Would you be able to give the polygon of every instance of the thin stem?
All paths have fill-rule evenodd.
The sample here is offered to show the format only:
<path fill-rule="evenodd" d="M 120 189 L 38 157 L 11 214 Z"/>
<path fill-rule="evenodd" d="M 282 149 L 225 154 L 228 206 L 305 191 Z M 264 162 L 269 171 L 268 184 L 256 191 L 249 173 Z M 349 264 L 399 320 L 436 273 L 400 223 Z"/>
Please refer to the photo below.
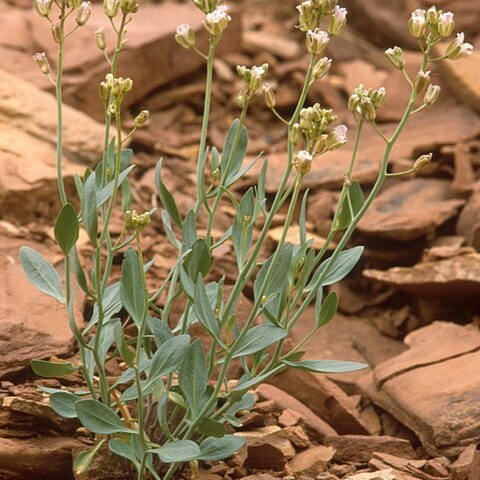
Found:
<path fill-rule="evenodd" d="M 207 64 L 206 86 L 205 90 L 204 105 L 201 134 L 197 160 L 197 168 L 203 168 L 205 163 L 200 162 L 205 154 L 208 131 L 211 104 L 213 77 L 214 59 L 216 44 L 214 37 L 210 36 L 208 55 L 206 58 Z M 202 203 L 197 193 L 197 199 L 194 211 L 196 217 Z M 199 53 L 204 57 L 206 57 L 200 52 L 196 52 Z M 199 192 L 200 188 L 197 189 Z"/>
<path fill-rule="evenodd" d="M 66 4 L 62 2 L 60 14 L 59 31 L 60 29 L 60 40 L 58 52 L 57 73 L 55 86 L 57 107 L 57 176 L 60 199 L 63 207 L 67 202 L 67 199 L 63 176 L 63 168 L 62 164 L 63 156 L 63 101 L 62 90 L 63 68 L 63 58 L 64 42 L 65 38 L 64 33 L 65 22 Z"/>
<path fill-rule="evenodd" d="M 375 121 L 372 121 L 371 123 L 373 127 L 379 135 L 384 141 L 386 143 L 388 143 L 388 139 L 383 133 L 380 129 Z"/>

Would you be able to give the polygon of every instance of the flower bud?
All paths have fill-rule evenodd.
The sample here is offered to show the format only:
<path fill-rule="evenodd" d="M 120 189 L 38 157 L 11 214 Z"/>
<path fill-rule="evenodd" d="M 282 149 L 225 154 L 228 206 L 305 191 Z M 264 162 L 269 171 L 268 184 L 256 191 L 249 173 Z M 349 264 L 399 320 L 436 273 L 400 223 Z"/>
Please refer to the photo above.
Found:
<path fill-rule="evenodd" d="M 76 18 L 76 22 L 78 26 L 82 26 L 86 24 L 91 14 L 92 9 L 90 1 L 85 1 L 80 5 Z"/>
<path fill-rule="evenodd" d="M 133 213 L 131 210 L 127 210 L 124 214 L 124 222 L 125 226 L 128 230 L 132 229 L 133 225 L 132 221 L 133 219 Z"/>
<path fill-rule="evenodd" d="M 313 68 L 312 75 L 313 73 L 313 78 L 317 79 L 317 80 L 322 78 L 327 75 L 331 67 L 332 61 L 332 60 L 326 57 L 323 57 L 317 61 Z"/>
<path fill-rule="evenodd" d="M 104 0 L 103 3 L 103 9 L 106 16 L 110 18 L 114 18 L 117 14 L 119 9 L 120 4 L 120 0 Z"/>
<path fill-rule="evenodd" d="M 299 12 L 299 26 L 300 30 L 306 32 L 306 31 L 316 29 L 318 22 L 316 11 L 310 0 L 308 0 L 299 5 L 296 7 Z"/>
<path fill-rule="evenodd" d="M 429 105 L 431 105 L 435 103 L 439 96 L 441 91 L 441 87 L 438 85 L 432 85 L 432 84 L 428 86 L 428 87 L 424 97 L 424 104 Z"/>
<path fill-rule="evenodd" d="M 271 85 L 268 84 L 263 86 L 263 93 L 264 101 L 266 105 L 269 109 L 274 109 L 276 104 L 276 98 L 275 93 L 271 86 Z"/>
<path fill-rule="evenodd" d="M 138 129 L 144 126 L 148 119 L 151 113 L 147 110 L 143 110 L 135 117 L 134 122 L 134 126 L 137 130 Z"/>
<path fill-rule="evenodd" d="M 249 82 L 249 91 L 254 92 L 260 88 L 262 80 L 268 69 L 268 64 L 264 64 L 261 66 L 254 66 L 249 70 L 250 75 Z"/>
<path fill-rule="evenodd" d="M 321 30 L 317 28 L 317 29 L 313 30 L 309 30 L 306 35 L 306 43 L 307 49 L 311 54 L 316 55 L 322 54 L 330 40 L 327 32 Z"/>
<path fill-rule="evenodd" d="M 194 31 L 189 24 L 182 24 L 177 27 L 176 32 L 175 39 L 180 45 L 186 49 L 189 49 L 195 46 L 196 40 L 196 36 Z"/>
<path fill-rule="evenodd" d="M 60 26 L 58 22 L 56 23 L 52 23 L 51 26 L 51 33 L 54 40 L 57 44 L 60 44 L 62 41 L 62 34 Z"/>
<path fill-rule="evenodd" d="M 295 123 L 292 127 L 290 133 L 289 139 L 291 143 L 295 146 L 299 145 L 302 141 L 303 140 L 303 136 L 301 127 L 299 123 Z"/>
<path fill-rule="evenodd" d="M 217 0 L 193 0 L 194 5 L 200 10 L 204 13 L 207 14 L 213 11 L 220 3 L 222 3 Z"/>
<path fill-rule="evenodd" d="M 405 65 L 405 61 L 403 51 L 400 47 L 396 46 L 394 48 L 390 48 L 385 51 L 385 54 L 390 62 L 391 62 L 393 66 L 399 69 L 403 69 Z"/>
<path fill-rule="evenodd" d="M 249 98 L 246 92 L 245 91 L 241 91 L 238 95 L 237 98 L 237 102 L 239 107 L 243 110 L 248 104 Z"/>
<path fill-rule="evenodd" d="M 413 167 L 415 171 L 419 171 L 431 162 L 433 154 L 429 153 L 430 154 L 425 154 L 420 156 L 415 162 Z"/>
<path fill-rule="evenodd" d="M 294 165 L 299 175 L 303 176 L 302 177 L 310 172 L 312 163 L 313 157 L 308 151 L 302 150 L 297 152 L 294 158 Z"/>
<path fill-rule="evenodd" d="M 40 68 L 42 73 L 46 75 L 50 74 L 51 70 L 49 62 L 44 51 L 41 53 L 37 53 L 33 56 L 33 60 L 37 63 Z"/>
<path fill-rule="evenodd" d="M 208 32 L 212 35 L 217 36 L 221 35 L 223 31 L 227 28 L 231 18 L 228 12 L 228 7 L 224 5 L 220 5 L 211 12 L 207 14 L 205 20 L 204 25 Z"/>
<path fill-rule="evenodd" d="M 386 95 L 386 92 L 384 87 L 380 87 L 379 89 L 373 91 L 370 96 L 371 101 L 375 108 L 377 109 L 381 104 L 384 100 Z"/>
<path fill-rule="evenodd" d="M 365 98 L 361 100 L 360 104 L 361 112 L 364 118 L 369 121 L 374 121 L 376 118 L 376 109 L 372 102 L 369 98 Z"/>
<path fill-rule="evenodd" d="M 106 46 L 106 38 L 105 33 L 103 29 L 99 29 L 95 31 L 95 42 L 97 47 L 101 50 L 105 50 Z"/>
<path fill-rule="evenodd" d="M 337 5 L 335 7 L 333 15 L 331 16 L 330 23 L 327 30 L 330 35 L 333 36 L 338 35 L 345 26 L 347 22 L 346 18 L 347 12 L 346 8 L 342 8 Z"/>
<path fill-rule="evenodd" d="M 142 230 L 145 226 L 147 226 L 151 224 L 151 216 L 149 212 L 145 212 L 139 216 L 139 226 Z"/>
<path fill-rule="evenodd" d="M 35 9 L 40 16 L 44 17 L 48 17 L 51 11 L 53 0 L 34 0 L 34 5 Z"/>
<path fill-rule="evenodd" d="M 429 85 L 431 80 L 430 75 L 430 71 L 420 71 L 414 81 L 414 89 L 417 94 L 419 94 L 423 92 L 425 88 Z"/>
<path fill-rule="evenodd" d="M 409 28 L 411 35 L 416 38 L 420 38 L 425 35 L 427 26 L 426 13 L 424 10 L 418 9 L 411 14 L 411 17 L 408 23 Z"/>
<path fill-rule="evenodd" d="M 120 6 L 121 9 L 123 14 L 126 15 L 133 13 L 135 13 L 138 11 L 139 5 L 137 0 L 119 0 L 121 1 Z"/>
<path fill-rule="evenodd" d="M 439 14 L 438 27 L 438 31 L 441 37 L 447 37 L 452 34 L 455 27 L 454 17 L 453 13 L 449 12 Z"/>
<path fill-rule="evenodd" d="M 99 96 L 101 100 L 105 102 L 108 101 L 110 94 L 110 89 L 106 82 L 105 83 L 104 81 L 99 84 Z"/>
<path fill-rule="evenodd" d="M 435 6 L 432 6 L 427 10 L 426 15 L 426 19 L 429 24 L 433 26 L 437 26 L 439 19 L 439 14 Z"/>
<path fill-rule="evenodd" d="M 450 44 L 447 48 L 445 55 L 450 59 L 454 60 L 468 56 L 472 54 L 473 50 L 473 45 L 464 41 L 465 37 L 464 33 L 458 33 L 455 39 Z"/>
<path fill-rule="evenodd" d="M 358 94 L 357 93 L 353 93 L 349 98 L 347 106 L 348 110 L 353 112 L 357 111 L 360 102 L 360 98 Z"/>

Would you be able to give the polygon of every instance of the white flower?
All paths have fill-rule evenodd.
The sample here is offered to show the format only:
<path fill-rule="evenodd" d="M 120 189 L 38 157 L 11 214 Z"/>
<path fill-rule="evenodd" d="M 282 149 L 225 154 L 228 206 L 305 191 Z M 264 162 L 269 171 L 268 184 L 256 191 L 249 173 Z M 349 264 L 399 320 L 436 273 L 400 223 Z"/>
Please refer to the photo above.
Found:
<path fill-rule="evenodd" d="M 266 69 L 262 66 L 253 66 L 251 69 L 251 73 L 253 77 L 257 78 L 257 79 L 262 77 L 266 73 Z"/>
<path fill-rule="evenodd" d="M 416 9 L 411 15 L 409 22 L 409 28 L 411 35 L 417 38 L 422 37 L 425 33 L 427 25 L 426 13 L 425 10 L 420 9 Z"/>
<path fill-rule="evenodd" d="M 185 23 L 177 26 L 176 31 L 177 34 L 182 35 L 186 33 L 190 30 L 191 26 Z"/>
<path fill-rule="evenodd" d="M 347 13 L 348 13 L 346 8 L 339 7 L 338 4 L 336 7 L 335 5 L 334 16 L 337 20 L 345 20 L 346 18 Z"/>
<path fill-rule="evenodd" d="M 453 13 L 449 12 L 445 12 L 440 14 L 438 22 L 438 28 L 439 34 L 443 37 L 447 37 L 451 35 L 453 31 L 455 26 L 454 17 Z"/>
<path fill-rule="evenodd" d="M 296 160 L 299 161 L 305 162 L 306 161 L 310 162 L 313 161 L 313 157 L 309 152 L 305 150 L 300 150 L 296 155 Z"/>
<path fill-rule="evenodd" d="M 334 138 L 336 143 L 346 143 L 347 139 L 346 133 L 347 135 L 348 128 L 347 126 L 342 124 L 343 125 L 339 125 L 334 129 L 333 134 L 334 132 Z"/>
<path fill-rule="evenodd" d="M 307 50 L 311 53 L 315 55 L 321 54 L 328 44 L 330 39 L 328 33 L 317 28 L 318 29 L 312 30 L 308 30 L 306 37 L 306 42 Z"/>
<path fill-rule="evenodd" d="M 220 35 L 227 27 L 231 19 L 230 15 L 228 13 L 228 7 L 225 5 L 220 5 L 211 12 L 206 15 L 204 24 L 208 31 L 213 35 Z"/>
<path fill-rule="evenodd" d="M 473 52 L 473 45 L 465 42 L 465 36 L 463 32 L 457 34 L 456 38 L 449 46 L 446 52 L 446 56 L 450 59 L 457 59 L 465 57 L 471 55 Z"/>

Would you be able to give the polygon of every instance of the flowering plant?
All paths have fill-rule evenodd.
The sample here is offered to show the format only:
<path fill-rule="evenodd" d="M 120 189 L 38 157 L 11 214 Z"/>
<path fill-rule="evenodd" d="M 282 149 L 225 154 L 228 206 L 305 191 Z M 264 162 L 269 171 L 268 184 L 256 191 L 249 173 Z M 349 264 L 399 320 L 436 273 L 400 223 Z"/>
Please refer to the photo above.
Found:
<path fill-rule="evenodd" d="M 347 103 L 357 125 L 352 153 L 329 234 L 317 253 L 306 233 L 307 191 L 301 200 L 302 183 L 316 158 L 342 147 L 347 141 L 347 126 L 337 125 L 335 113 L 318 105 L 304 106 L 312 84 L 328 74 L 332 60 L 322 56 L 330 42 L 346 25 L 347 11 L 334 0 L 307 0 L 298 6 L 300 31 L 304 32 L 309 65 L 294 113 L 286 120 L 276 109 L 275 91 L 265 81 L 269 65 L 236 68 L 244 86 L 237 99 L 241 112 L 231 125 L 222 152 L 207 146 L 215 49 L 232 19 L 221 0 L 193 0 L 204 15 L 204 27 L 209 35 L 208 53 L 197 49 L 194 29 L 185 24 L 179 26 L 175 37 L 178 43 L 206 60 L 206 86 L 203 121 L 197 160 L 196 205 L 183 217 L 162 178 L 162 162 L 156 165 L 156 188 L 163 207 L 161 218 L 166 236 L 177 251 L 177 261 L 157 290 L 149 288 L 146 275 L 152 262 L 144 258 L 141 233 L 152 221 L 153 210 L 139 214 L 132 207 L 129 182 L 133 152 L 124 148 L 125 141 L 147 122 L 149 114 L 145 109 L 136 116 L 133 129 L 125 136 L 122 127 L 122 102 L 133 87 L 132 80 L 118 76 L 118 58 L 125 45 L 125 28 L 139 8 L 136 0 L 104 0 L 103 9 L 112 24 L 117 39 L 112 52 L 108 53 L 104 31 L 95 32 L 96 45 L 104 54 L 111 69 L 98 89 L 105 113 L 105 132 L 103 158 L 96 168 L 75 179 L 77 198 L 67 198 L 62 172 L 62 84 L 63 52 L 68 35 L 88 21 L 92 7 L 87 0 L 34 0 L 36 11 L 50 22 L 52 34 L 59 47 L 55 80 L 45 53 L 33 56 L 43 72 L 55 85 L 58 104 L 58 179 L 61 207 L 53 232 L 65 259 L 65 288 L 53 266 L 31 248 L 23 247 L 20 256 L 26 274 L 37 288 L 67 306 L 69 323 L 78 344 L 80 359 L 78 365 L 38 360 L 31 365 L 37 375 L 54 378 L 80 370 L 87 390 L 49 389 L 51 407 L 62 416 L 78 419 L 98 440 L 96 446 L 78 456 L 74 469 L 84 471 L 104 444 L 128 463 L 131 477 L 169 480 L 182 464 L 225 459 L 241 447 L 244 440 L 232 432 L 239 424 L 237 414 L 254 406 L 251 389 L 287 367 L 323 373 L 344 372 L 364 368 L 362 363 L 303 359 L 302 347 L 314 333 L 334 317 L 338 306 L 335 293 L 325 294 L 327 287 L 343 279 L 354 268 L 362 253 L 362 247 L 344 248 L 387 177 L 416 172 L 431 160 L 431 155 L 422 155 L 406 172 L 388 173 L 390 154 L 410 118 L 436 101 L 441 88 L 431 84 L 428 63 L 470 55 L 472 48 L 459 33 L 439 58 L 432 57 L 434 46 L 454 32 L 453 14 L 434 9 L 414 11 L 408 24 L 424 55 L 415 79 L 406 74 L 403 52 L 398 46 L 385 51 L 388 60 L 403 73 L 412 90 L 402 118 L 392 136 L 387 139 L 375 120 L 386 94 L 385 88 L 369 89 L 360 84 Z M 253 164 L 244 165 L 248 136 L 245 124 L 251 98 L 262 91 L 267 106 L 286 127 L 287 159 L 278 190 L 269 204 L 265 191 L 268 162 L 264 161 L 257 184 L 239 198 L 232 188 Z M 370 122 L 386 144 L 373 188 L 365 195 L 355 178 L 355 165 L 363 127 Z M 215 278 L 211 271 L 213 252 L 226 242 L 233 244 L 238 272 L 227 296 L 225 278 Z M 287 202 L 288 208 L 279 242 L 270 258 L 261 259 L 261 248 L 276 215 Z M 313 330 L 297 345 L 289 345 L 284 341 L 310 304 L 316 305 Z M 73 280 L 95 304 L 87 325 L 79 327 L 73 311 Z M 212 232 L 221 200 L 229 200 L 236 211 L 231 225 L 220 237 Z M 82 227 L 93 245 L 92 268 L 87 273 L 75 247 Z M 246 319 L 238 318 L 237 301 L 248 283 L 253 281 L 253 304 Z M 121 359 L 126 369 L 113 384 L 107 377 L 105 364 L 113 358 Z M 108 230 L 115 207 L 123 210 L 124 230 L 116 237 Z M 191 325 L 199 322 L 211 341 L 208 352 L 200 341 L 190 339 Z M 124 252 L 120 282 L 111 281 L 114 256 Z M 287 241 L 287 231 L 297 220 L 300 234 L 294 245 Z M 233 382 L 229 375 L 232 362 L 239 361 L 244 374 Z M 178 325 L 172 325 L 172 306 L 181 302 L 184 306 Z M 198 226 L 200 212 L 206 213 L 206 228 L 202 233 Z M 125 335 L 127 325 L 135 331 L 134 337 Z M 258 228 L 258 240 L 253 243 L 253 228 Z M 298 220 L 294 217 L 299 200 L 301 205 Z M 326 257 L 336 238 L 332 255 Z"/>

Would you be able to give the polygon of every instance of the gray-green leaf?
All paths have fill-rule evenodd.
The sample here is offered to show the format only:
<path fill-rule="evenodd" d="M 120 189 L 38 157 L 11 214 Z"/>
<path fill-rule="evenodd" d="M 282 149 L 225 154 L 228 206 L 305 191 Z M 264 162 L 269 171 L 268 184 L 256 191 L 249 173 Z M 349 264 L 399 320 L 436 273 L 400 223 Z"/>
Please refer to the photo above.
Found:
<path fill-rule="evenodd" d="M 54 235 L 57 242 L 64 254 L 68 255 L 78 239 L 79 235 L 79 223 L 77 215 L 74 208 L 70 203 L 66 203 L 62 208 L 56 220 L 54 228 Z"/>
<path fill-rule="evenodd" d="M 61 285 L 61 282 L 58 274 L 54 267 L 41 255 L 30 247 L 23 246 L 20 250 L 20 262 L 30 282 L 40 291 L 54 298 L 64 304 L 64 298 Z"/>
<path fill-rule="evenodd" d="M 110 408 L 96 400 L 92 399 L 78 401 L 75 406 L 78 417 L 83 426 L 92 432 L 95 433 L 107 435 L 115 433 L 136 433 L 135 431 L 125 426 L 121 420 Z"/>

